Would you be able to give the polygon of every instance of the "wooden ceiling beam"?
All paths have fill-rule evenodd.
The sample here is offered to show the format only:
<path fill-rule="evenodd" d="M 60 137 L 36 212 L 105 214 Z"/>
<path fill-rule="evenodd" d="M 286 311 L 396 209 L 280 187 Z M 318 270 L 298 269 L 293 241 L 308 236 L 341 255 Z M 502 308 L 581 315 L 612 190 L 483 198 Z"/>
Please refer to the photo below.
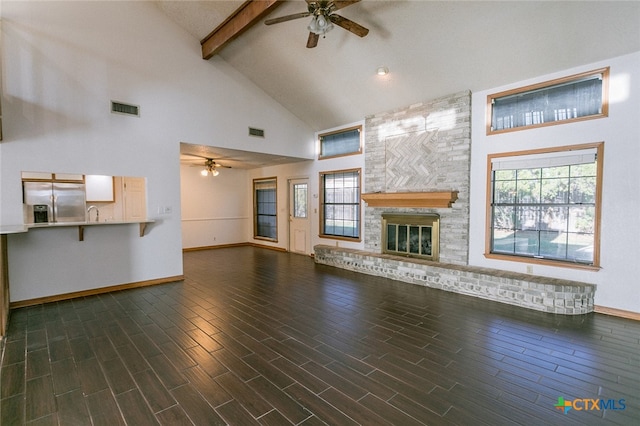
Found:
<path fill-rule="evenodd" d="M 248 0 L 241 6 L 221 24 L 206 37 L 201 42 L 203 59 L 207 60 L 220 51 L 223 47 L 270 13 L 282 3 L 282 0 Z"/>

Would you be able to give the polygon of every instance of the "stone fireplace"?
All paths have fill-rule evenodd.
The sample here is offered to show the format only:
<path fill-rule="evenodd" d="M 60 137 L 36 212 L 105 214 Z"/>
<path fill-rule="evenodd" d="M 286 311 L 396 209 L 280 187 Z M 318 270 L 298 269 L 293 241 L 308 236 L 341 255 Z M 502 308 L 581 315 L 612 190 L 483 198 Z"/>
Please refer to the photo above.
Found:
<path fill-rule="evenodd" d="M 364 193 L 361 197 L 365 202 L 364 250 L 376 253 L 385 253 L 385 243 L 383 239 L 383 214 L 418 215 L 435 215 L 439 217 L 439 261 L 453 264 L 464 265 L 468 263 L 469 196 L 469 180 L 471 136 L 470 117 L 470 93 L 466 91 L 446 97 L 367 117 L 365 124 L 365 152 Z"/>

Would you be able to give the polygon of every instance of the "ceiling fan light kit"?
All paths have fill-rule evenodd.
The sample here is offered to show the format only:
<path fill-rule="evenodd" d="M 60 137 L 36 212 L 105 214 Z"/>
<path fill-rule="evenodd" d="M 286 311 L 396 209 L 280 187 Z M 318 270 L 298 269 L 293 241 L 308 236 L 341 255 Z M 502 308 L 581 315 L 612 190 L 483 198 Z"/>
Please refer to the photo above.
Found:
<path fill-rule="evenodd" d="M 219 175 L 219 171 L 216 169 L 212 167 L 210 168 L 206 168 L 201 171 L 201 175 L 206 177 L 207 176 L 208 176 L 210 172 L 213 177 L 214 175 L 214 177 Z"/>
<path fill-rule="evenodd" d="M 319 15 L 313 17 L 310 23 L 307 28 L 311 32 L 315 34 L 324 36 L 326 33 L 334 28 L 334 25 L 323 15 Z"/>
<path fill-rule="evenodd" d="M 219 171 L 217 170 L 218 164 L 212 159 L 207 159 L 207 160 L 204 165 L 204 169 L 200 172 L 202 176 L 207 176 L 210 174 L 215 177 L 219 175 Z M 226 166 L 222 166 L 220 167 L 224 167 Z"/>

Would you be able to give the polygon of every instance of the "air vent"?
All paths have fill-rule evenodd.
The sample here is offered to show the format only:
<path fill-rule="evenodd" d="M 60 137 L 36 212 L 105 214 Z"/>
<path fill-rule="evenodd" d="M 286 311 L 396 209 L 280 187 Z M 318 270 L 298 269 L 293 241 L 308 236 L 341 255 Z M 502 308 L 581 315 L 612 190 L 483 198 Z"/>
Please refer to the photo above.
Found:
<path fill-rule="evenodd" d="M 253 128 L 249 127 L 249 135 L 252 136 L 264 138 L 264 130 L 262 129 Z"/>
<path fill-rule="evenodd" d="M 127 115 L 140 116 L 139 110 L 139 106 L 113 101 L 111 101 L 111 113 L 123 114 Z"/>

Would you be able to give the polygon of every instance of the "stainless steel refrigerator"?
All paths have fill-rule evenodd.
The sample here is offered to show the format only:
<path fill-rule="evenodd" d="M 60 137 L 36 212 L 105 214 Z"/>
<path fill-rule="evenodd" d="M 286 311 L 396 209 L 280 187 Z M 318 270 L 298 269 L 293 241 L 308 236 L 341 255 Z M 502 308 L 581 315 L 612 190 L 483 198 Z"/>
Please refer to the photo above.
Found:
<path fill-rule="evenodd" d="M 84 183 L 42 182 L 23 182 L 23 190 L 25 209 L 25 223 L 84 222 L 86 219 L 86 202 L 85 187 Z"/>

